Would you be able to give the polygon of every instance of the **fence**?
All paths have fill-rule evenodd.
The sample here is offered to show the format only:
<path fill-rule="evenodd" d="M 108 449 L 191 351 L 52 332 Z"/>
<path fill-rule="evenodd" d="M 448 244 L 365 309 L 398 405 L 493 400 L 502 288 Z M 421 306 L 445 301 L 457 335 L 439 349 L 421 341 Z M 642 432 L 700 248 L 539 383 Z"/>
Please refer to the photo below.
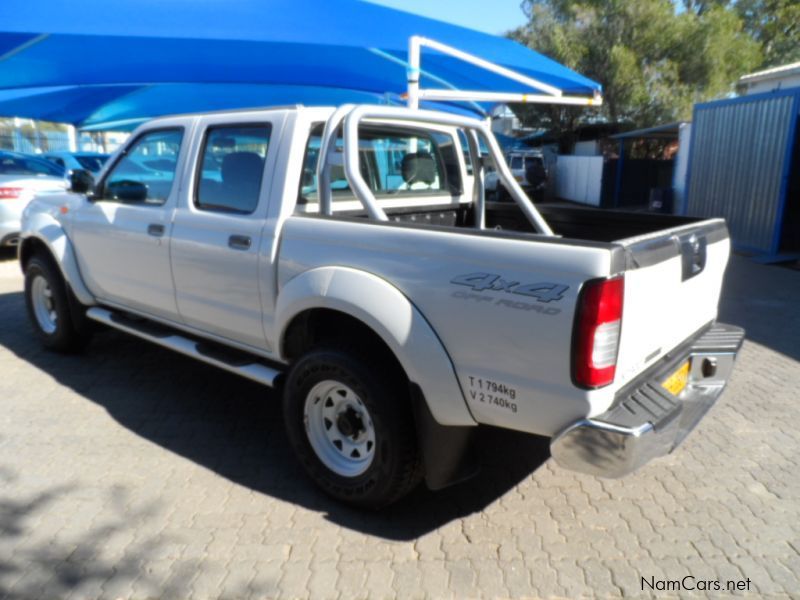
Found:
<path fill-rule="evenodd" d="M 0 131 L 0 149 L 11 150 L 31 154 L 36 154 L 59 151 L 70 151 L 70 137 L 67 132 L 57 131 L 32 131 L 28 130 L 22 131 L 18 129 L 12 129 L 10 130 Z"/>
<path fill-rule="evenodd" d="M 603 164 L 604 160 L 602 156 L 583 156 L 559 155 L 556 163 L 555 186 L 555 195 L 560 198 L 593 206 L 600 206 L 603 177 Z"/>

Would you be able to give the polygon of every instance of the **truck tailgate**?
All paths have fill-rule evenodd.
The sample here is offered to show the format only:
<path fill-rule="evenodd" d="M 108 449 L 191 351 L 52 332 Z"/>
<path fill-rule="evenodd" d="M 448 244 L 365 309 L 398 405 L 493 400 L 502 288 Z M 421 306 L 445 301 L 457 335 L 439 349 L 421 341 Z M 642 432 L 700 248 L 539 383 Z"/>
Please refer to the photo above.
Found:
<path fill-rule="evenodd" d="M 624 249 L 625 263 L 625 282 L 624 303 L 615 387 L 620 387 L 716 318 L 723 277 L 730 251 L 728 232 L 723 219 L 712 219 L 663 231 L 618 241 Z"/>

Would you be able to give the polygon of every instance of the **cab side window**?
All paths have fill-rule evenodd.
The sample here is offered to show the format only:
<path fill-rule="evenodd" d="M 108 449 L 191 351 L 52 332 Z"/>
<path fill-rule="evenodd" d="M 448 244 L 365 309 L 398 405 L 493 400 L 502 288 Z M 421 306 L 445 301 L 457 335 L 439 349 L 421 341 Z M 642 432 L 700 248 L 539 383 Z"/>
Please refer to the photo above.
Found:
<path fill-rule="evenodd" d="M 266 155 L 268 150 L 271 128 L 270 124 L 259 124 L 216 127 L 208 128 L 201 156 L 202 168 L 196 188 L 195 205 L 201 210 L 248 214 L 253 213 L 258 205 Z"/>
<path fill-rule="evenodd" d="M 172 189 L 183 135 L 182 128 L 156 130 L 144 133 L 128 148 L 123 156 L 110 171 L 104 182 L 102 192 L 103 199 L 129 203 L 160 205 L 165 203 Z"/>

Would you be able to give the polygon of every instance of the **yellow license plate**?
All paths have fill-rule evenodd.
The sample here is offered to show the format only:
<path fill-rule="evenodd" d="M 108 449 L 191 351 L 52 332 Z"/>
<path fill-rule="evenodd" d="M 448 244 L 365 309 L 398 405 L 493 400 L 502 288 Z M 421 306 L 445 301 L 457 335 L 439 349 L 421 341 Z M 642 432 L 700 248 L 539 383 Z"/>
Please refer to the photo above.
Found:
<path fill-rule="evenodd" d="M 688 382 L 689 369 L 690 365 L 688 359 L 661 384 L 663 387 L 675 396 L 679 395 L 685 388 Z"/>

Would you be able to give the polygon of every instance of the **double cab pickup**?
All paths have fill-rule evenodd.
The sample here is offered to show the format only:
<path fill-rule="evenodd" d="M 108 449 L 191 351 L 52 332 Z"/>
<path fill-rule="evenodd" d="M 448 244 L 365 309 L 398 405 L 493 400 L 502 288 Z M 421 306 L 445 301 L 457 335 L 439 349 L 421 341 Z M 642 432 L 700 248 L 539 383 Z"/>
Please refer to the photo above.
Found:
<path fill-rule="evenodd" d="M 435 490 L 469 477 L 476 470 L 471 440 L 481 424 L 550 437 L 553 460 L 563 467 L 598 476 L 619 477 L 672 450 L 684 439 L 718 398 L 730 376 L 744 331 L 715 321 L 730 246 L 725 221 L 532 203 L 515 179 L 485 122 L 444 112 L 350 104 L 339 108 L 295 107 L 162 117 L 141 126 L 95 178 L 82 171 L 73 172 L 70 190 L 39 195 L 25 208 L 19 246 L 27 307 L 36 334 L 47 348 L 68 352 L 85 346 L 98 322 L 280 390 L 288 440 L 309 476 L 333 497 L 358 506 L 381 507 L 399 499 L 422 481 Z M 487 202 L 483 177 L 493 169 L 512 202 Z"/>

